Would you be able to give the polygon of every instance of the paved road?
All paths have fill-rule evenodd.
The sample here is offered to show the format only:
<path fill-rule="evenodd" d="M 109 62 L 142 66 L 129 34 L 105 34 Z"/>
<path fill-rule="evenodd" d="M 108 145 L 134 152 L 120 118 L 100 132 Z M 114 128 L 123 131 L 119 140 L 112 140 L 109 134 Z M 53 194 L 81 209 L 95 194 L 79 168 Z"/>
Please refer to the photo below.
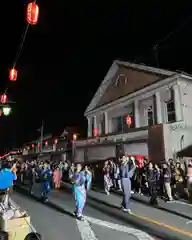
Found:
<path fill-rule="evenodd" d="M 128 239 L 132 240 L 141 239 L 145 240 L 150 239 L 164 239 L 168 240 L 191 239 L 190 236 L 184 234 L 185 232 L 189 233 L 190 229 L 189 224 L 187 229 L 181 226 L 183 233 L 175 231 L 175 230 L 146 221 L 146 219 L 140 219 L 134 216 L 130 216 L 120 211 L 114 206 L 113 208 L 110 204 L 115 201 L 122 201 L 118 196 L 105 196 L 99 193 L 91 192 L 85 209 L 85 221 L 78 221 L 70 215 L 74 208 L 74 204 L 71 193 L 68 191 L 55 191 L 54 189 L 51 195 L 49 204 L 46 205 L 41 203 L 34 198 L 29 197 L 24 194 L 16 193 L 12 196 L 16 203 L 29 212 L 34 226 L 38 232 L 42 233 L 42 234 L 46 240 L 61 240 L 65 239 L 70 240 L 70 239 L 77 240 L 102 240 L 106 239 L 115 240 L 118 238 L 119 240 Z M 161 218 L 165 217 L 170 221 L 175 221 L 182 224 L 186 224 L 186 219 L 177 220 L 177 216 L 171 216 L 167 213 L 161 211 L 161 214 L 156 210 L 150 207 L 145 206 L 139 203 L 134 202 L 132 205 L 133 211 L 138 210 L 137 213 L 143 216 L 147 211 L 154 215 L 158 214 Z M 38 185 L 33 192 L 38 193 Z M 96 201 L 99 196 L 100 200 Z M 147 231 L 148 235 L 145 234 Z"/>

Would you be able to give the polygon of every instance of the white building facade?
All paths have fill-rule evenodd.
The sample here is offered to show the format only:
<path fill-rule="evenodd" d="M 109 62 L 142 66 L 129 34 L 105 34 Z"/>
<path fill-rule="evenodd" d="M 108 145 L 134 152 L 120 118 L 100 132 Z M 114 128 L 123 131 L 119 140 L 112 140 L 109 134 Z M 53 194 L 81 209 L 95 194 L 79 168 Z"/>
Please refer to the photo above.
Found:
<path fill-rule="evenodd" d="M 192 144 L 192 77 L 189 75 L 126 62 L 114 61 L 111 67 L 85 112 L 88 123 L 88 138 L 84 141 L 80 140 L 76 142 L 77 151 L 76 149 L 77 159 L 85 158 L 89 162 L 96 160 L 100 160 L 114 157 L 118 157 L 118 150 L 128 155 L 136 155 L 149 157 L 152 160 L 158 162 L 164 158 L 173 158 L 175 154 Z M 127 119 L 131 119 L 128 125 Z"/>

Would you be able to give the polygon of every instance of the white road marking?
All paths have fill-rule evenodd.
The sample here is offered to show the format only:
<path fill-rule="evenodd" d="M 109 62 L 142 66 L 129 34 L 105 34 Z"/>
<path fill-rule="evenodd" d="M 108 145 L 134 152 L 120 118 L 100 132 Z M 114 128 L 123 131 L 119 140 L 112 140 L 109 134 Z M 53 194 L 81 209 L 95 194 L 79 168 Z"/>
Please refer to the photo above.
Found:
<path fill-rule="evenodd" d="M 188 222 L 185 223 L 187 224 L 191 224 L 192 222 L 192 221 L 188 221 Z"/>
<path fill-rule="evenodd" d="M 132 235 L 136 237 L 139 240 L 153 240 L 155 239 L 146 233 L 140 230 L 132 228 L 127 227 L 122 225 L 116 224 L 109 222 L 94 218 L 86 216 L 85 218 L 88 222 L 104 227 L 115 230 L 121 232 L 127 233 Z M 91 239 L 90 237 L 89 239 Z M 90 225 L 89 226 L 90 228 Z"/>
<path fill-rule="evenodd" d="M 89 223 L 86 219 L 82 219 L 84 220 L 76 220 L 77 226 L 80 233 L 81 237 L 82 240 L 98 240 L 96 236 L 95 235 L 95 234 L 91 228 L 90 224 Z"/>
<path fill-rule="evenodd" d="M 172 201 L 168 202 L 169 204 L 174 203 L 176 203 L 189 206 L 192 207 L 192 204 L 191 204 L 177 200 Z"/>

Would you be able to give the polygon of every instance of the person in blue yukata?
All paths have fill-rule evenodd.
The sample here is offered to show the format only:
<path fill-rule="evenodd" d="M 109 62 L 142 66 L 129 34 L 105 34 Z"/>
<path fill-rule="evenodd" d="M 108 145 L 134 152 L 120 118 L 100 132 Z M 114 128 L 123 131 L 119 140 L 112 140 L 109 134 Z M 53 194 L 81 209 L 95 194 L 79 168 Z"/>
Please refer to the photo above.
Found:
<path fill-rule="evenodd" d="M 133 157 L 129 158 L 130 157 L 123 156 L 121 160 L 120 171 L 121 186 L 122 186 L 123 193 L 122 210 L 125 212 L 131 213 L 130 205 L 131 189 L 131 179 L 133 176 L 134 172 L 136 168 L 135 160 Z"/>
<path fill-rule="evenodd" d="M 6 208 L 8 203 L 9 205 L 9 196 L 7 190 L 8 190 L 13 187 L 14 181 L 16 181 L 17 178 L 14 172 L 12 171 L 11 170 L 11 163 L 7 162 L 3 162 L 1 167 L 0 174 L 0 202 L 4 204 L 5 206 L 5 196 L 7 196 L 8 197 L 6 203 Z"/>
<path fill-rule="evenodd" d="M 52 172 L 50 168 L 49 162 L 45 162 L 43 168 L 43 170 L 41 170 L 40 177 L 42 184 L 41 194 L 42 198 L 43 201 L 46 202 L 48 201 L 48 196 L 51 188 L 52 176 Z"/>
<path fill-rule="evenodd" d="M 75 200 L 76 208 L 74 212 L 74 216 L 75 215 L 77 219 L 81 220 L 83 211 L 86 201 L 87 195 L 87 191 L 90 187 L 91 183 L 91 174 L 87 167 L 86 166 L 83 172 L 81 163 L 76 165 L 76 170 L 71 178 L 72 188 Z"/>
<path fill-rule="evenodd" d="M 13 171 L 11 171 L 11 164 L 8 162 L 4 162 L 3 164 L 2 162 L 2 167 L 0 171 L 0 191 L 6 190 L 7 189 L 13 187 L 14 180 L 15 182 L 17 178 Z"/>

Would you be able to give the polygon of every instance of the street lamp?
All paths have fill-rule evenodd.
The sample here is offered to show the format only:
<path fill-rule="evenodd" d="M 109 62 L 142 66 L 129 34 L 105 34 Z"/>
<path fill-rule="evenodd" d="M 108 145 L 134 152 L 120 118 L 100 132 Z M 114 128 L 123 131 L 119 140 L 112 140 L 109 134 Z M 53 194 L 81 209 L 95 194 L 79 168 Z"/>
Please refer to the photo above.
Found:
<path fill-rule="evenodd" d="M 77 139 L 77 134 L 73 134 L 73 140 L 76 141 Z"/>
<path fill-rule="evenodd" d="M 72 145 L 72 161 L 75 162 L 76 152 L 76 146 L 77 134 L 73 134 Z"/>
<path fill-rule="evenodd" d="M 4 106 L 3 109 L 3 113 L 6 117 L 7 116 L 9 115 L 11 111 L 11 107 L 7 106 Z"/>

